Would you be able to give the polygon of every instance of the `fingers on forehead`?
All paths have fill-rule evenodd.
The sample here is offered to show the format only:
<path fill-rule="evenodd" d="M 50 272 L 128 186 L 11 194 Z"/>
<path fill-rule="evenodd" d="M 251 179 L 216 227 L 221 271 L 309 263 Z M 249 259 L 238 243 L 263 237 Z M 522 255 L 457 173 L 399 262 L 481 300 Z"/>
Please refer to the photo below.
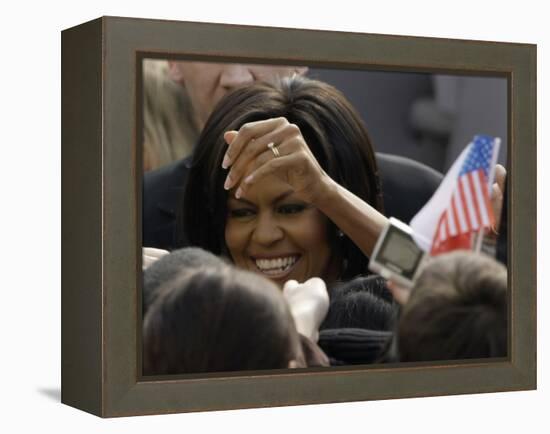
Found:
<path fill-rule="evenodd" d="M 284 118 L 276 118 L 246 123 L 238 130 L 238 134 L 232 141 L 227 150 L 227 155 L 231 158 L 236 157 L 241 151 L 246 144 L 267 135 L 281 126 L 289 122 Z M 265 144 L 267 147 L 267 142 Z"/>
<path fill-rule="evenodd" d="M 276 117 L 278 118 L 273 118 L 251 122 L 245 123 L 239 130 L 239 135 L 249 139 L 258 137 L 263 135 L 267 133 L 273 129 L 277 127 L 288 123 L 287 119 L 283 117 Z"/>

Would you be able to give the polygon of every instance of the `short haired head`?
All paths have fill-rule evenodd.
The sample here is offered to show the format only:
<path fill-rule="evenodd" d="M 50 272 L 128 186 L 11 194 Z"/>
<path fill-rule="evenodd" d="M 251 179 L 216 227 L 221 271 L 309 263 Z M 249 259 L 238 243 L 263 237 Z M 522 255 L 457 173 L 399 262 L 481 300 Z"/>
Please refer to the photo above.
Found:
<path fill-rule="evenodd" d="M 280 290 L 271 282 L 261 276 L 229 266 L 217 267 L 201 267 L 179 274 L 164 285 L 159 296 L 153 303 L 145 316 L 143 344 L 144 348 L 143 375 L 164 375 L 196 373 L 288 368 L 305 366 L 299 338 L 291 314 Z"/>
<path fill-rule="evenodd" d="M 172 280 L 176 276 L 184 271 L 194 270 L 198 267 L 221 267 L 227 265 L 222 259 L 200 248 L 194 247 L 188 247 L 173 251 L 151 264 L 143 273 L 143 316 L 159 294 L 159 289 L 167 282 Z"/>
<path fill-rule="evenodd" d="M 228 130 L 237 130 L 246 123 L 284 116 L 289 122 L 298 126 L 313 154 L 325 172 L 335 181 L 376 208 L 382 211 L 382 199 L 377 167 L 374 152 L 364 124 L 354 108 L 338 90 L 325 83 L 295 75 L 270 84 L 259 83 L 237 89 L 224 97 L 216 107 L 207 121 L 196 148 L 184 198 L 182 219 L 179 224 L 189 236 L 191 244 L 200 246 L 216 254 L 228 254 L 224 236 L 227 212 L 227 191 L 223 188 L 226 172 L 220 167 L 227 146 L 222 135 Z M 328 226 L 327 238 L 335 256 L 341 258 L 339 278 L 345 279 L 364 273 L 368 268 L 368 260 L 352 241 L 345 237 L 337 237 L 337 229 L 331 222 Z"/>
<path fill-rule="evenodd" d="M 403 308 L 398 326 L 397 341 L 399 360 L 403 362 L 413 361 L 454 360 L 476 358 L 503 357 L 507 355 L 508 318 L 507 297 L 507 273 L 505 267 L 488 256 L 464 251 L 459 251 L 434 257 L 421 273 L 412 290 L 411 296 Z"/>
<path fill-rule="evenodd" d="M 320 328 L 325 329 L 348 328 L 356 328 L 372 330 L 391 330 L 395 323 L 395 310 L 391 295 L 385 286 L 385 280 L 379 276 L 371 275 L 359 277 L 335 286 L 331 292 L 331 299 L 329 311 Z"/>

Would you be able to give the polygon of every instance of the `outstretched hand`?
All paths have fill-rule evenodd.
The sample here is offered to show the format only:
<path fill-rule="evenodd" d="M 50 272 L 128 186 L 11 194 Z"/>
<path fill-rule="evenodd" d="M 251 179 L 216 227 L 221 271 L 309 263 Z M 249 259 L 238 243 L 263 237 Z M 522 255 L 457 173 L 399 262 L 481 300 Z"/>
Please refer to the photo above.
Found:
<path fill-rule="evenodd" d="M 328 311 L 329 303 L 329 298 L 325 283 L 321 278 L 314 277 L 301 284 L 294 280 L 290 280 L 285 283 L 283 290 L 283 295 L 287 301 L 292 315 L 294 319 L 297 331 L 314 342 L 318 341 L 318 330 Z"/>
<path fill-rule="evenodd" d="M 328 177 L 315 158 L 308 146 L 298 126 L 289 122 L 285 117 L 279 117 L 245 124 L 237 131 L 229 131 L 225 133 L 224 138 L 229 145 L 222 164 L 223 168 L 230 168 L 224 187 L 228 190 L 237 186 L 235 195 L 238 199 L 245 194 L 250 187 L 267 175 L 274 175 L 290 186 L 299 197 L 309 203 L 315 203 L 316 198 L 320 196 L 324 181 L 328 181 Z"/>

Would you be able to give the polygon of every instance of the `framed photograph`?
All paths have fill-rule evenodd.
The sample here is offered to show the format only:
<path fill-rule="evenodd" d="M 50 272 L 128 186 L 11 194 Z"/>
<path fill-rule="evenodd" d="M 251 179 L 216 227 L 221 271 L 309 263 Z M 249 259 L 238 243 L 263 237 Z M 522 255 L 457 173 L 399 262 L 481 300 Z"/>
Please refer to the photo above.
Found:
<path fill-rule="evenodd" d="M 536 389 L 536 45 L 121 18 L 104 17 L 62 31 L 62 403 L 105 417 L 291 405 Z M 280 259 L 250 254 L 254 261 L 239 260 L 238 233 L 228 220 L 246 218 L 241 209 L 215 200 L 194 201 L 182 195 L 186 186 L 179 171 L 185 164 L 201 193 L 208 195 L 200 170 L 201 161 L 216 161 L 218 168 L 223 156 L 209 138 L 231 126 L 232 114 L 251 112 L 246 122 L 263 122 L 260 108 L 242 99 L 242 106 L 228 106 L 235 89 L 255 89 L 255 82 L 291 89 L 310 89 L 309 101 L 320 94 L 319 106 L 341 100 L 368 133 L 369 149 L 377 164 L 362 171 L 380 178 L 381 213 L 408 223 L 427 202 L 464 147 L 478 134 L 500 138 L 500 148 L 493 158 L 507 170 L 499 234 L 483 246 L 507 268 L 505 352 L 496 357 L 448 357 L 412 361 L 378 356 L 385 351 L 390 354 L 394 328 L 364 326 L 384 339 L 380 354 L 369 358 L 363 352 L 339 351 L 334 339 L 362 327 L 353 322 L 337 327 L 321 326 L 317 343 L 330 363 L 293 366 L 294 359 L 275 369 L 252 364 L 240 370 L 223 363 L 220 368 L 171 371 L 149 363 L 144 326 L 149 307 L 143 247 L 171 250 L 186 246 L 215 247 L 209 250 L 271 281 L 294 279 L 300 281 L 321 274 L 327 282 L 334 276 L 322 267 L 300 265 L 311 253 L 333 248 L 332 237 Z M 160 189 L 159 174 L 171 171 L 177 180 L 170 191 Z M 265 155 L 278 159 L 286 150 L 282 142 L 266 147 Z M 203 214 L 181 217 L 180 203 L 194 204 Z M 348 242 L 348 233 L 334 230 L 335 242 Z M 434 187 L 411 190 L 418 179 Z M 201 231 L 219 238 L 202 244 Z M 300 136 L 311 142 L 307 129 L 300 124 Z M 300 234 L 298 240 L 323 237 Z M 292 207 L 278 213 L 295 213 Z M 213 225 L 218 216 L 223 224 Z"/>

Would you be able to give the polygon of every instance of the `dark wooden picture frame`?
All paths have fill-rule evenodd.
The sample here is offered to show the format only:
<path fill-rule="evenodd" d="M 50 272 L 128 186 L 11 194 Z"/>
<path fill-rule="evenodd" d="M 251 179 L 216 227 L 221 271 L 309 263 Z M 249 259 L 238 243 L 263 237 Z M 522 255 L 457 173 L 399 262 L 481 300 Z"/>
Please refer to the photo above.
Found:
<path fill-rule="evenodd" d="M 536 388 L 536 49 L 534 45 L 256 27 L 105 17 L 62 31 L 62 402 L 103 417 L 272 406 L 532 389 Z M 141 152 L 136 135 L 139 79 L 137 63 L 143 53 L 182 53 L 191 58 L 226 60 L 250 63 L 278 63 L 346 68 L 502 76 L 508 79 L 508 222 L 508 262 L 510 295 L 509 356 L 505 359 L 478 360 L 423 364 L 380 365 L 287 371 L 197 375 L 153 380 L 141 378 L 141 290 Z"/>

